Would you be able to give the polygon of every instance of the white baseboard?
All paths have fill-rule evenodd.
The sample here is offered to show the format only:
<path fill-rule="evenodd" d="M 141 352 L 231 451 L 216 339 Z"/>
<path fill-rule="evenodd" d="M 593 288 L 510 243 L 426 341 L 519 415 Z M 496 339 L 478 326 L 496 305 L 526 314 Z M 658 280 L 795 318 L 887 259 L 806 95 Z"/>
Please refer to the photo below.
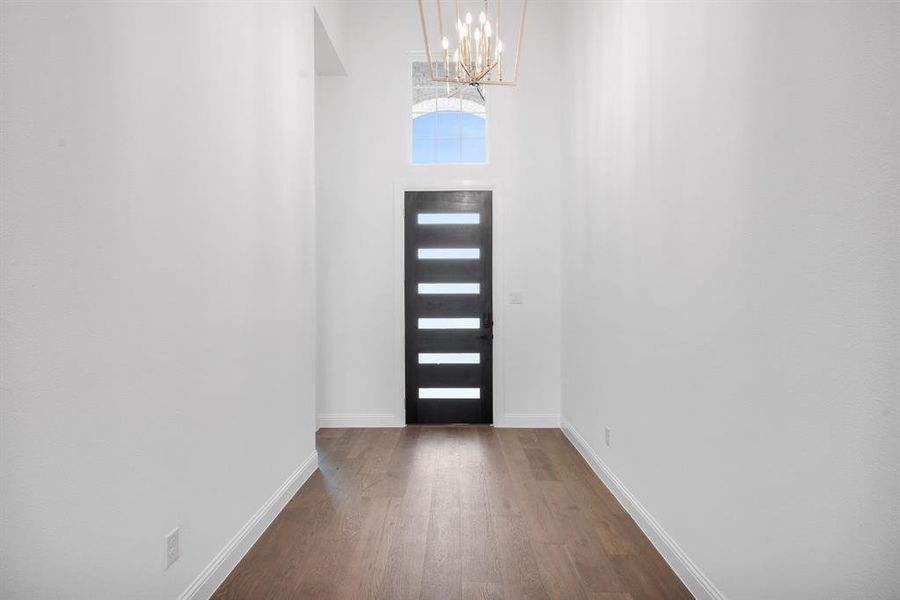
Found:
<path fill-rule="evenodd" d="M 558 428 L 560 425 L 560 418 L 558 414 L 554 413 L 540 413 L 536 414 L 506 414 L 495 423 L 495 427 L 514 428 Z"/>
<path fill-rule="evenodd" d="M 393 414 L 359 414 L 349 413 L 347 414 L 318 414 L 318 428 L 355 428 L 378 427 L 405 427 L 405 421 Z M 494 425 L 498 427 L 521 428 L 559 428 L 559 415 L 555 413 L 539 413 L 537 414 L 508 414 L 498 419 Z"/>
<path fill-rule="evenodd" d="M 561 429 L 597 475 L 615 496 L 666 561 L 694 596 L 699 600 L 726 600 L 724 595 L 703 573 L 616 475 L 609 468 L 576 429 L 565 418 L 561 418 Z"/>
<path fill-rule="evenodd" d="M 318 414 L 318 427 L 323 428 L 353 428 L 376 427 L 405 427 L 405 421 L 393 414 L 359 414 L 350 413 L 346 414 Z"/>
<path fill-rule="evenodd" d="M 317 452 L 313 451 L 306 459 L 244 525 L 203 570 L 180 596 L 178 600 L 208 600 L 289 501 L 319 466 Z"/>

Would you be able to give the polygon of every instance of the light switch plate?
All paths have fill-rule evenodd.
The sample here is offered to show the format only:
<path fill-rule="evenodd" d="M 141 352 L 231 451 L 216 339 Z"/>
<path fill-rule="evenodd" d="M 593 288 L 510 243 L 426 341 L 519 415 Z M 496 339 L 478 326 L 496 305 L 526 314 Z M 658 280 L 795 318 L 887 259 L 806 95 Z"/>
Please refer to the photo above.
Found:
<path fill-rule="evenodd" d="M 510 304 L 523 304 L 523 292 L 519 291 L 514 291 L 510 293 Z"/>

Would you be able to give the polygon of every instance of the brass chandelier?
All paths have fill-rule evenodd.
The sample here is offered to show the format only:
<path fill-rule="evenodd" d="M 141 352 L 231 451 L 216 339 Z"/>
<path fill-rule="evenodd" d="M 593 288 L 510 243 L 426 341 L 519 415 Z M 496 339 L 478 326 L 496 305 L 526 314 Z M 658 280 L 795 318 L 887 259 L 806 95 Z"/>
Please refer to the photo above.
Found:
<path fill-rule="evenodd" d="M 522 8 L 511 78 L 504 77 L 504 45 L 501 36 L 501 0 L 495 0 L 493 22 L 489 13 L 488 0 L 482 0 L 480 13 L 475 20 L 471 12 L 460 13 L 460 0 L 454 0 L 455 34 L 455 47 L 451 50 L 451 42 L 444 32 L 444 13 L 441 0 L 436 0 L 438 33 L 441 41 L 441 55 L 439 61 L 433 60 L 430 45 L 423 0 L 418 0 L 419 11 L 430 75 L 433 81 L 458 84 L 457 92 L 467 85 L 475 88 L 483 100 L 485 98 L 481 87 L 485 85 L 515 86 L 517 82 L 518 67 L 528 0 L 522 0 Z M 435 73 L 435 65 L 443 66 L 442 73 Z"/>

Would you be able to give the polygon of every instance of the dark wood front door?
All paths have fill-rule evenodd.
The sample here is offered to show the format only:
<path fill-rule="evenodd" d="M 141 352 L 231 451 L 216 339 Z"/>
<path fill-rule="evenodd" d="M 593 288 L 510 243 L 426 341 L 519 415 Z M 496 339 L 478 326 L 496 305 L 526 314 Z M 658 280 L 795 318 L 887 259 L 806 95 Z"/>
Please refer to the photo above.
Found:
<path fill-rule="evenodd" d="M 409 424 L 492 423 L 492 258 L 491 191 L 430 191 L 405 193 L 405 325 L 406 419 Z"/>

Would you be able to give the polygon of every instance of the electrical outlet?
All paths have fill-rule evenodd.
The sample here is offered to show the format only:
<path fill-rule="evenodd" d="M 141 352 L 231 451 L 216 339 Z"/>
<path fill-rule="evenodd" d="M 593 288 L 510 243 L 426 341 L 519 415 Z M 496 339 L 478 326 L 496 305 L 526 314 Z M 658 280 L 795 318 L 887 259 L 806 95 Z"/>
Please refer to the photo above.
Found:
<path fill-rule="evenodd" d="M 166 536 L 165 541 L 166 549 L 165 568 L 167 569 L 180 557 L 180 528 L 176 527 Z"/>
<path fill-rule="evenodd" d="M 611 447 L 611 430 L 609 427 L 605 427 L 605 443 L 607 447 Z"/>

